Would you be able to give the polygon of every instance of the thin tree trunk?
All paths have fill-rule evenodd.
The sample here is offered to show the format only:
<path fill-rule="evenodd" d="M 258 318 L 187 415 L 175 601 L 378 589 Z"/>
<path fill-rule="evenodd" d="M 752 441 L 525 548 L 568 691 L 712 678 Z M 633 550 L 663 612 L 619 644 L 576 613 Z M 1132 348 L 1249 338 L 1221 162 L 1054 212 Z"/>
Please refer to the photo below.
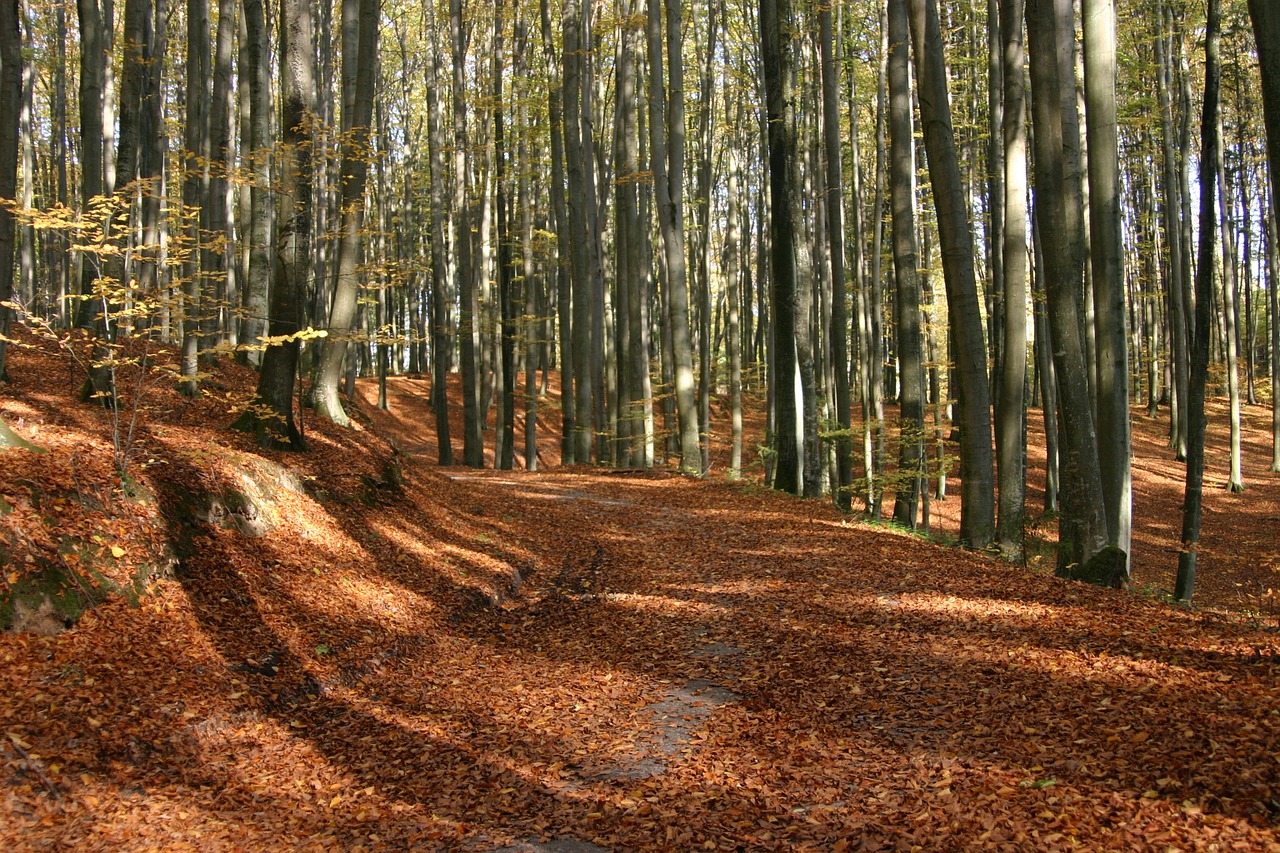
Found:
<path fill-rule="evenodd" d="M 1221 67 L 1220 63 L 1221 7 L 1220 0 L 1209 0 L 1205 34 L 1205 79 L 1201 130 L 1200 217 L 1199 258 L 1196 279 L 1196 312 L 1189 395 L 1189 431 L 1181 548 L 1179 556 L 1175 596 L 1179 601 L 1190 602 L 1193 596 L 1197 569 L 1197 547 L 1199 542 L 1203 499 L 1203 477 L 1206 424 L 1205 399 L 1212 322 L 1211 299 L 1215 266 L 1214 257 L 1217 238 L 1216 194 L 1217 166 L 1220 141 L 1218 132 Z"/>
<path fill-rule="evenodd" d="M 1084 72 L 1088 165 L 1091 267 L 1095 317 L 1097 380 L 1098 447 L 1108 528 L 1108 544 L 1127 555 L 1131 549 L 1132 509 L 1131 447 L 1129 401 L 1129 369 L 1126 320 L 1115 86 L 1116 70 L 1115 0 L 1083 0 Z"/>
<path fill-rule="evenodd" d="M 22 97 L 22 39 L 20 27 L 19 0 L 0 0 L 0 199 L 14 199 L 17 195 L 18 154 L 20 104 Z M 14 294 L 15 216 L 8 206 L 0 205 L 0 381 L 8 382 L 7 361 L 7 338 L 12 310 L 4 304 L 12 300 Z M 0 446 L 12 446 L 12 442 L 0 434 Z"/>
<path fill-rule="evenodd" d="M 450 333 L 448 287 L 448 263 L 446 241 L 446 189 L 448 174 L 444 154 L 447 144 L 439 107 L 439 90 L 443 76 L 439 52 L 432 51 L 430 60 L 427 90 L 428 106 L 428 150 L 431 178 L 431 304 L 432 378 L 431 403 L 436 423 L 438 458 L 439 465 L 454 465 L 454 458 L 448 413 L 449 397 L 447 387 Z"/>
<path fill-rule="evenodd" d="M 1026 481 L 1025 387 L 1026 383 L 1027 334 L 1026 321 L 1028 258 L 1026 223 L 1027 205 L 1027 161 L 1025 116 L 1024 29 L 1025 0 L 1001 0 L 999 8 L 1003 63 L 1003 200 L 992 200 L 1003 205 L 1003 343 L 1000 385 L 996 408 L 998 426 L 996 435 L 999 458 L 999 507 L 997 536 L 1002 556 L 1012 561 L 1023 557 Z"/>
<path fill-rule="evenodd" d="M 908 0 L 889 0 L 887 29 L 889 42 L 888 75 L 890 159 L 889 158 L 895 291 L 894 296 L 895 339 L 900 380 L 899 405 L 899 464 L 893 517 L 898 523 L 910 528 L 916 527 L 919 495 L 919 473 L 924 463 L 924 405 L 919 266 L 915 216 L 915 148 L 912 116 L 909 15 Z"/>
<path fill-rule="evenodd" d="M 910 0 L 921 118 L 938 223 L 952 339 L 958 381 L 958 417 L 961 451 L 961 517 L 959 539 L 964 546 L 980 550 L 990 544 L 995 534 L 994 473 L 989 381 L 975 270 L 975 253 L 964 190 L 955 148 L 942 39 L 935 0 Z"/>

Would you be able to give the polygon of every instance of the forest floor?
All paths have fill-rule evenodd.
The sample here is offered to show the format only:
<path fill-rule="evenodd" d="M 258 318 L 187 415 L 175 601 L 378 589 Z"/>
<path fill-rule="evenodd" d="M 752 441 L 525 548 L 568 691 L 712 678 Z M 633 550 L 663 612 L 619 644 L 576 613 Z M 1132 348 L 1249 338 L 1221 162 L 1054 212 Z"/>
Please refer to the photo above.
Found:
<path fill-rule="evenodd" d="M 156 385 L 142 403 L 132 471 L 150 496 L 127 498 L 112 470 L 108 416 L 73 401 L 79 373 L 60 352 L 40 345 L 11 352 L 12 382 L 0 395 L 4 420 L 48 453 L 6 452 L 0 471 L 0 551 L 10 559 L 0 583 L 15 583 L 30 566 L 93 560 L 103 576 L 122 578 L 169 546 L 178 559 L 174 577 L 154 581 L 136 609 L 117 599 L 95 606 L 63 634 L 0 634 L 0 843 L 11 849 L 389 849 L 495 851 L 1005 849 L 1280 850 L 1280 642 L 1267 595 L 1277 564 L 1280 477 L 1266 473 L 1269 445 L 1261 408 L 1248 411 L 1245 494 L 1219 489 L 1223 420 L 1215 412 L 1198 607 L 1189 610 L 1163 601 L 1176 560 L 1180 467 L 1169 462 L 1158 422 L 1135 418 L 1135 589 L 1115 592 L 1054 579 L 1048 557 L 1017 567 L 838 514 L 827 502 L 793 499 L 761 488 L 756 465 L 741 482 L 726 482 L 723 444 L 714 445 L 711 477 L 555 467 L 556 423 L 543 424 L 544 473 L 436 467 L 425 380 L 392 379 L 389 412 L 362 405 L 353 431 L 306 420 L 308 454 L 264 454 L 224 426 L 252 389 L 252 373 L 223 367 L 195 401 Z M 246 487 L 246 471 L 269 498 L 260 514 L 191 512 L 192 503 Z M 955 499 L 933 503 L 938 531 L 954 529 Z M 387 471 L 388 458 L 402 465 L 403 485 Z"/>

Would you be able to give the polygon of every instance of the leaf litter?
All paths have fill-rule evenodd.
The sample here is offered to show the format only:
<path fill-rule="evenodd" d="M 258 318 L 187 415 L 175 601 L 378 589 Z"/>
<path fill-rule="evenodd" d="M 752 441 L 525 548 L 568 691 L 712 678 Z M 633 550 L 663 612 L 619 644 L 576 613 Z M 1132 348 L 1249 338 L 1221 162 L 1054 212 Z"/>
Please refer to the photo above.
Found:
<path fill-rule="evenodd" d="M 70 403 L 74 380 L 51 353 L 17 349 L 3 415 L 50 453 L 6 455 L 0 490 L 14 511 L 3 518 L 6 551 L 57 548 L 54 532 L 89 524 L 133 561 L 173 539 L 168 499 L 178 484 L 217 490 L 253 460 L 289 467 L 307 488 L 274 494 L 275 526 L 258 537 L 197 521 L 173 577 L 156 581 L 137 609 L 109 600 L 59 636 L 2 635 L 0 648 L 0 838 L 14 849 L 250 849 L 282 844 L 302 849 L 581 850 L 1280 849 L 1280 698 L 1272 633 L 1238 611 L 1174 609 L 1154 597 L 1098 590 L 844 519 L 823 504 L 775 495 L 748 484 L 568 467 L 541 473 L 441 470 L 430 465 L 425 383 L 399 379 L 391 413 L 362 408 L 352 433 L 307 421 L 310 454 L 290 457 L 261 452 L 225 429 L 227 398 L 251 390 L 252 374 L 227 366 L 218 377 L 227 392 L 190 402 L 159 390 L 143 436 L 156 503 L 132 504 L 115 495 L 100 415 Z M 397 452 L 405 469 L 403 488 L 384 483 L 382 467 Z M 67 503 L 34 505 L 33 495 L 57 494 Z M 549 458 L 559 437 L 544 425 Z"/>

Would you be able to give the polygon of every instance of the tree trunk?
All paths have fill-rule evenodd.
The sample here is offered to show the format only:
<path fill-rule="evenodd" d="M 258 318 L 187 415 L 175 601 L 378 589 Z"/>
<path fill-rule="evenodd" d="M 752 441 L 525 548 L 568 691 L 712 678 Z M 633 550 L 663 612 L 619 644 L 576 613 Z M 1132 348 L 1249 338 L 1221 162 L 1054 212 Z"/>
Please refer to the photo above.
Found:
<path fill-rule="evenodd" d="M 431 304 L 432 378 L 431 403 L 436 423 L 438 458 L 439 465 L 454 465 L 454 457 L 449 425 L 447 380 L 450 362 L 449 353 L 450 334 L 446 234 L 446 203 L 445 196 L 448 174 L 444 154 L 447 144 L 440 114 L 438 93 L 442 77 L 440 52 L 432 52 L 429 62 L 431 76 L 427 87 L 428 109 L 428 141 L 431 182 Z"/>
<path fill-rule="evenodd" d="M 958 424 L 960 429 L 961 501 L 960 543 L 977 550 L 989 546 L 995 534 L 994 476 L 989 381 L 986 365 L 987 357 L 976 282 L 974 245 L 957 157 L 949 103 L 943 43 L 935 0 L 910 0 L 921 118 L 941 242 L 941 253 L 958 381 Z"/>
<path fill-rule="evenodd" d="M 263 0 L 244 0 L 245 41 L 241 46 L 242 54 L 247 54 L 242 73 L 247 73 L 248 79 L 240 83 L 249 91 L 248 151 L 242 153 L 242 158 L 248 158 L 252 179 L 249 192 L 248 252 L 247 271 L 243 300 L 245 317 L 241 337 L 245 344 L 248 363 L 261 364 L 261 341 L 267 334 L 273 253 L 272 234 L 270 138 L 271 116 L 270 53 Z"/>
<path fill-rule="evenodd" d="M 265 353 L 254 404 L 233 424 L 233 428 L 254 433 L 261 448 L 283 450 L 305 450 L 305 441 L 294 416 L 293 401 L 299 355 L 304 278 L 310 273 L 311 250 L 313 150 L 309 112 L 314 101 L 315 82 L 311 6 L 302 0 L 282 0 L 281 41 L 281 177 L 277 200 L 277 221 L 280 231 L 277 241 L 268 330 L 270 341 Z"/>
<path fill-rule="evenodd" d="M 204 293 L 200 263 L 203 253 L 199 210 L 206 201 L 202 192 L 209 159 L 209 83 L 210 77 L 209 11 L 208 0 L 187 0 L 187 54 L 186 113 L 184 129 L 183 156 L 182 206 L 187 223 L 185 231 L 187 254 L 182 266 L 183 290 L 182 334 L 179 391 L 187 397 L 199 396 L 198 355 L 202 331 L 201 312 L 209 310 L 211 306 L 201 304 Z"/>
<path fill-rule="evenodd" d="M 356 45 L 343 43 L 343 52 L 352 51 L 356 57 L 354 80 L 344 74 L 343 87 L 354 86 L 354 92 L 344 92 L 344 112 L 350 104 L 350 113 L 342 116 L 342 136 L 340 233 L 333 300 L 329 315 L 328 334 L 322 345 L 321 363 L 313 393 L 313 403 L 318 415 L 345 427 L 350 423 L 339 398 L 338 387 L 352 334 L 360 280 L 359 264 L 362 253 L 364 208 L 372 135 L 373 108 L 376 86 L 375 76 L 380 15 L 380 0 L 343 0 L 345 18 L 354 13 L 358 21 Z M 352 33 L 344 28 L 344 39 Z"/>
<path fill-rule="evenodd" d="M 1082 317 L 1083 268 L 1081 184 L 1078 122 L 1072 58 L 1071 0 L 1028 0 L 1027 13 L 1033 97 L 1036 195 L 1035 215 L 1044 251 L 1037 257 L 1048 300 L 1048 315 L 1057 385 L 1061 450 L 1059 457 L 1062 489 L 1057 572 L 1062 576 L 1111 584 L 1123 583 L 1126 572 L 1121 555 L 1107 554 L 1108 538 L 1095 433 L 1088 387 Z"/>
<path fill-rule="evenodd" d="M 770 200 L 769 236 L 770 304 L 772 318 L 771 368 L 773 373 L 774 435 L 775 461 L 772 484 L 779 490 L 798 494 L 802 484 L 802 431 L 798 422 L 801 407 L 796 346 L 796 310 L 797 276 L 795 227 L 790 200 L 797 175 L 794 99 L 792 80 L 796 34 L 791 0 L 760 0 L 760 31 L 766 107 Z"/>
<path fill-rule="evenodd" d="M 851 402 L 848 347 L 849 327 L 846 297 L 844 244 L 845 239 L 844 190 L 839 102 L 839 58 L 836 52 L 832 9 L 826 5 L 819 7 L 819 18 L 822 66 L 823 147 L 826 173 L 826 209 L 832 300 L 831 331 L 831 355 L 834 389 L 835 418 L 839 434 L 835 442 L 836 480 L 831 486 L 836 506 L 847 512 L 851 509 L 853 482 Z"/>
<path fill-rule="evenodd" d="M 679 5 L 675 0 L 666 0 L 667 62 L 662 61 L 661 25 L 657 0 L 649 0 L 648 54 L 652 77 L 650 95 L 650 149 L 662 249 L 669 292 L 669 322 L 671 326 L 676 404 L 680 436 L 680 471 L 692 475 L 702 475 L 700 439 L 690 329 L 683 205 L 684 153 L 684 97 Z M 670 87 L 664 87 L 663 66 L 670 78 Z"/>
<path fill-rule="evenodd" d="M 1097 378 L 1098 450 L 1108 528 L 1108 544 L 1127 555 L 1131 549 L 1132 503 L 1131 447 L 1129 405 L 1129 370 L 1126 319 L 1115 89 L 1116 71 L 1115 9 L 1113 0 L 1083 0 L 1084 67 L 1087 131 L 1090 238 L 1095 324 Z"/>
<path fill-rule="evenodd" d="M 997 536 L 1002 556 L 1012 561 L 1023 557 L 1026 483 L 1025 395 L 1027 347 L 1027 283 L 1028 265 L 1026 219 L 1027 209 L 1027 146 L 1025 121 L 1024 22 L 1025 0 L 1001 0 L 999 8 L 1003 63 L 1003 200 L 992 200 L 1003 205 L 1003 352 L 996 410 L 998 425 L 996 435 L 999 458 L 999 507 Z"/>
<path fill-rule="evenodd" d="M 1215 266 L 1214 260 L 1217 235 L 1216 194 L 1217 166 L 1220 142 L 1219 131 L 1221 7 L 1220 0 L 1209 0 L 1205 34 L 1205 79 L 1201 130 L 1200 215 L 1199 257 L 1195 286 L 1196 309 L 1189 393 L 1189 430 L 1181 550 L 1179 556 L 1175 594 L 1178 601 L 1192 601 L 1197 568 L 1197 548 L 1199 540 L 1203 500 L 1203 478 L 1206 424 L 1205 399 L 1212 319 L 1212 291 Z"/>
<path fill-rule="evenodd" d="M 887 30 L 890 50 L 888 59 L 889 135 L 890 144 L 889 177 L 892 211 L 892 234 L 895 284 L 894 303 L 895 344 L 900 380 L 899 407 L 899 462 L 893 518 L 900 524 L 913 529 L 917 523 L 920 472 L 924 463 L 924 406 L 923 347 L 921 329 L 919 262 L 915 216 L 915 148 L 912 115 L 909 16 L 907 0 L 889 0 Z"/>
<path fill-rule="evenodd" d="M 0 199 L 15 199 L 17 194 L 18 150 L 20 105 L 22 94 L 22 42 L 20 26 L 19 0 L 0 0 Z M 7 340 L 12 310 L 3 304 L 14 298 L 15 216 L 9 207 L 0 205 L 0 381 L 8 381 L 7 364 Z M 0 444 L 10 446 L 1 435 Z"/>

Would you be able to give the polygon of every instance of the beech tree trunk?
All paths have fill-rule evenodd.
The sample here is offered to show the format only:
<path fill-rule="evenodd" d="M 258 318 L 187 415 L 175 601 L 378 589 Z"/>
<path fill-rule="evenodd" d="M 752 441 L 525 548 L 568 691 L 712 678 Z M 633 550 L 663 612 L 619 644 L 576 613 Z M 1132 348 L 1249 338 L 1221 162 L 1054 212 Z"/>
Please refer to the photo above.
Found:
<path fill-rule="evenodd" d="M 332 308 L 329 313 L 328 334 L 322 345 L 321 362 L 313 394 L 313 403 L 317 414 L 345 427 L 350 423 L 339 397 L 339 385 L 353 330 L 360 279 L 359 264 L 362 256 L 364 200 L 370 159 L 380 7 L 380 0 L 343 0 L 345 19 L 353 10 L 358 21 L 356 45 L 343 44 L 343 52 L 353 51 L 356 57 L 354 79 L 344 77 L 344 87 L 354 84 L 354 92 L 344 99 L 344 109 L 350 104 L 351 112 L 342 119 L 341 199 L 340 220 L 341 224 Z M 351 32 L 344 27 L 344 37 Z"/>
<path fill-rule="evenodd" d="M 760 0 L 760 38 L 765 87 L 770 200 L 769 239 L 770 304 L 772 315 L 771 363 L 775 458 L 772 483 L 777 489 L 798 495 L 802 485 L 802 431 L 799 420 L 801 407 L 796 341 L 796 296 L 798 287 L 794 220 L 790 200 L 797 177 L 795 122 L 795 97 L 791 71 L 794 60 L 795 23 L 791 0 Z"/>
<path fill-rule="evenodd" d="M 958 383 L 958 425 L 960 429 L 961 502 L 960 543 L 977 550 L 989 546 L 995 533 L 994 476 L 989 379 L 986 366 L 987 357 L 977 289 L 973 235 L 970 229 L 965 189 L 959 169 L 947 87 L 947 73 L 936 0 L 911 0 L 911 25 L 915 51 L 921 120 L 938 223 L 942 262 Z"/>
<path fill-rule="evenodd" d="M 1196 307 L 1188 406 L 1189 428 L 1181 547 L 1178 564 L 1175 597 L 1184 602 L 1192 601 L 1197 569 L 1197 550 L 1200 534 L 1203 500 L 1203 478 L 1206 428 L 1205 399 L 1212 324 L 1212 294 L 1215 266 L 1214 259 L 1217 239 L 1216 186 L 1220 139 L 1219 134 L 1221 7 L 1220 0 L 1209 0 L 1205 34 L 1205 80 L 1201 130 L 1200 200 L 1200 231 L 1198 247 L 1198 265 L 1195 284 Z"/>

